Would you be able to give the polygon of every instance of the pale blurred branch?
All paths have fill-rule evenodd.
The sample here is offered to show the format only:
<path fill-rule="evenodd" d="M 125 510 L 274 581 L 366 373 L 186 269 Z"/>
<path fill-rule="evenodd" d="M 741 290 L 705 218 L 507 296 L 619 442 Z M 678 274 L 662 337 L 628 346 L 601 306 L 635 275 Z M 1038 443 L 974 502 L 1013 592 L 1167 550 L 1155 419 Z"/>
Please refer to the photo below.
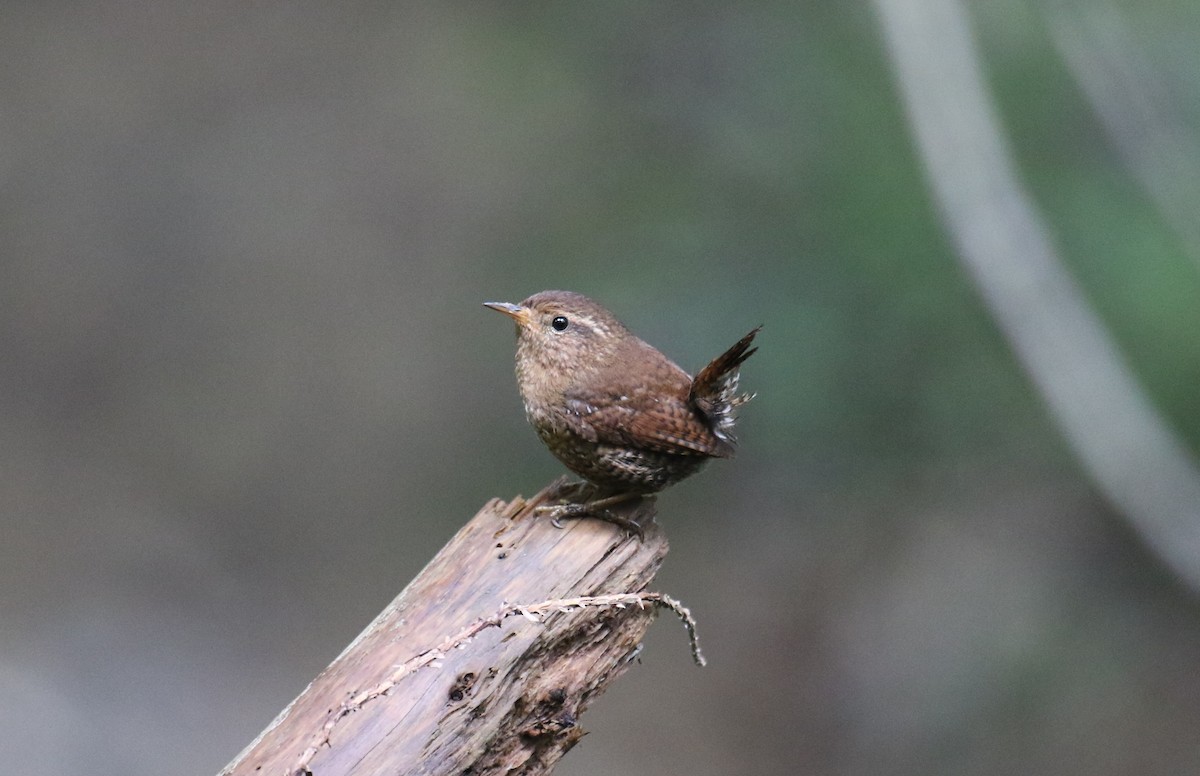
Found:
<path fill-rule="evenodd" d="M 1069 443 L 1099 489 L 1128 518 L 1150 547 L 1192 588 L 1200 591 L 1200 473 L 1186 448 L 1147 399 L 1098 318 L 1063 265 L 1033 201 L 1021 185 L 983 77 L 966 13 L 958 0 L 875 0 L 899 88 L 935 201 L 961 261 Z"/>
<path fill-rule="evenodd" d="M 1200 266 L 1200 137 L 1180 116 L 1164 80 L 1140 52 L 1124 18 L 1112 3 L 1055 4 L 1047 14 L 1052 39 L 1079 87 L 1103 125 L 1121 159 L 1168 224 L 1176 233 L 1193 260 Z"/>

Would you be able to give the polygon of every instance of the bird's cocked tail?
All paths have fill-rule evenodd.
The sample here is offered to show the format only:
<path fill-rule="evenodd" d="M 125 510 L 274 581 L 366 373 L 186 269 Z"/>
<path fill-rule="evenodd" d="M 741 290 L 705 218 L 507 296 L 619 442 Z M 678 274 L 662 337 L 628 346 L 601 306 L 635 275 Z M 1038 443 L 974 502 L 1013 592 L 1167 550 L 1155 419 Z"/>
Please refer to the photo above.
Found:
<path fill-rule="evenodd" d="M 732 433 L 736 420 L 736 408 L 753 398 L 755 394 L 737 394 L 740 372 L 740 365 L 756 351 L 757 347 L 750 347 L 761 326 L 752 330 L 724 353 L 716 358 L 697 374 L 693 379 L 688 399 L 709 421 L 714 434 L 729 446 L 726 455 L 732 455 L 736 438 Z"/>

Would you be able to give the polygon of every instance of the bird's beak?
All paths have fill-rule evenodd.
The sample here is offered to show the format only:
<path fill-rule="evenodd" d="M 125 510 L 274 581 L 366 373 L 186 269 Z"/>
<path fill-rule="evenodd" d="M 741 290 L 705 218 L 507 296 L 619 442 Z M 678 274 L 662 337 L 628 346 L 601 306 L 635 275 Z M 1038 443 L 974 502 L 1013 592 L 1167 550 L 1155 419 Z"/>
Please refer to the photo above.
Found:
<path fill-rule="evenodd" d="M 501 302 L 485 302 L 484 306 L 497 311 L 513 319 L 519 326 L 526 326 L 530 324 L 532 320 L 531 314 L 529 309 L 516 304 Z"/>

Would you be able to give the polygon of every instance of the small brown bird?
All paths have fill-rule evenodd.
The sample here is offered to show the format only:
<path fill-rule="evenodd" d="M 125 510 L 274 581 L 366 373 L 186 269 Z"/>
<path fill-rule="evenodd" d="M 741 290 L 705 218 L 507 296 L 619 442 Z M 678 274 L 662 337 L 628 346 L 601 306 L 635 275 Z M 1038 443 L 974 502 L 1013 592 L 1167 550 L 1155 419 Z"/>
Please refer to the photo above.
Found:
<path fill-rule="evenodd" d="M 733 456 L 735 409 L 753 396 L 737 393 L 740 365 L 758 349 L 749 347 L 761 327 L 756 328 L 693 377 L 657 350 L 633 334 L 602 306 L 581 294 L 564 291 L 542 291 L 517 304 L 488 302 L 484 305 L 510 317 L 517 323 L 516 373 L 528 420 L 553 454 L 593 486 L 589 501 L 543 508 L 557 519 L 589 515 L 628 526 L 628 521 L 609 513 L 607 508 L 631 498 L 655 493 L 695 473 L 710 459 Z"/>

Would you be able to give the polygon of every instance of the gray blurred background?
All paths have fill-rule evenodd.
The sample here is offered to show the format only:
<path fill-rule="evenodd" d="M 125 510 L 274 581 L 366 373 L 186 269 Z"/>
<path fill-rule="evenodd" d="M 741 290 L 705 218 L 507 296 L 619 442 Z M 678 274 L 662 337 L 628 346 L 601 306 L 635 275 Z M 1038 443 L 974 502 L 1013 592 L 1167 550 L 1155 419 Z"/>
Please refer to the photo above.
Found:
<path fill-rule="evenodd" d="M 513 327 L 479 304 L 561 287 L 590 294 L 687 368 L 696 369 L 758 323 L 766 324 L 742 384 L 760 395 L 743 413 L 741 453 L 661 497 L 659 510 L 673 547 L 655 587 L 680 598 L 697 614 L 710 668 L 692 667 L 681 627 L 664 617 L 637 665 L 582 720 L 590 733 L 559 767 L 558 774 L 1173 774 L 1200 770 L 1200 603 L 1087 475 L 988 313 L 938 220 L 901 106 L 875 8 L 867 3 L 643 4 L 168 3 L 7 3 L 0 11 L 0 746 L 7 773 L 214 774 L 339 652 L 487 499 L 533 493 L 562 471 L 525 424 L 512 373 Z M 966 7 L 1015 162 L 1068 266 L 1157 409 L 1194 452 L 1200 442 L 1200 268 L 1191 234 L 1200 199 L 1170 184 L 1181 165 L 1138 166 L 1157 136 L 1190 144 L 1200 129 L 1200 9 L 1192 2 L 1046 5 L 975 0 Z M 1172 113 L 1130 114 L 1122 101 L 1156 99 Z"/>

